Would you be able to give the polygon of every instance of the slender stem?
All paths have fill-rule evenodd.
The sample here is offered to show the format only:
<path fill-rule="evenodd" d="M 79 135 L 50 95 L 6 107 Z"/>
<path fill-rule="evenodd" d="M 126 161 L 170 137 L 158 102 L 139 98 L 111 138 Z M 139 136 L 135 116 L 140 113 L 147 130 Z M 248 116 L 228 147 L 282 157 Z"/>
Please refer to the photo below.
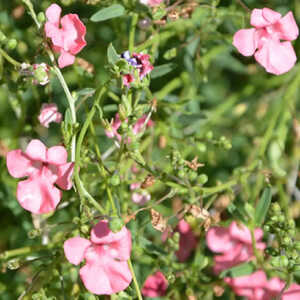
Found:
<path fill-rule="evenodd" d="M 0 48 L 0 55 L 1 55 L 10 63 L 16 67 L 20 67 L 21 65 L 21 63 L 20 63 L 7 54 L 4 50 Z"/>
<path fill-rule="evenodd" d="M 108 196 L 109 199 L 114 213 L 116 215 L 118 215 L 118 212 L 113 199 L 111 191 L 108 185 L 106 188 Z"/>
<path fill-rule="evenodd" d="M 54 66 L 53 69 L 55 72 L 61 84 L 66 95 L 68 101 L 71 114 L 72 125 L 75 125 L 76 121 L 76 114 L 75 105 L 75 101 L 70 92 L 68 87 L 60 70 L 57 66 Z M 71 159 L 74 163 L 75 160 L 76 150 L 76 134 L 73 132 L 71 143 Z"/>
<path fill-rule="evenodd" d="M 139 300 L 143 300 L 139 286 L 136 278 L 132 263 L 130 257 L 127 262 L 128 262 L 128 265 L 131 272 L 134 284 L 136 290 L 137 296 Z"/>
<path fill-rule="evenodd" d="M 134 13 L 133 12 L 131 23 L 129 35 L 129 51 L 131 54 L 134 50 L 135 34 L 136 29 L 136 25 L 138 21 L 138 14 Z"/>
<path fill-rule="evenodd" d="M 27 5 L 28 8 L 31 16 L 33 19 L 38 29 L 42 28 L 41 27 L 41 25 L 38 20 L 36 14 L 34 10 L 33 5 L 30 0 L 22 0 L 25 5 Z"/>
<path fill-rule="evenodd" d="M 248 12 L 250 12 L 251 11 L 245 3 L 244 4 L 242 0 L 237 0 L 238 3 Z"/>

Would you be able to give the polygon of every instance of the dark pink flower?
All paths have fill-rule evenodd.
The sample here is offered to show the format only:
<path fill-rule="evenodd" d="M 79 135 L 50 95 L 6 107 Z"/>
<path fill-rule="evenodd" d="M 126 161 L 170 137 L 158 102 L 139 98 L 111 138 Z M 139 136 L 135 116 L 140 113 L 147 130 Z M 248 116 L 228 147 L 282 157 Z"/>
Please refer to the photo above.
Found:
<path fill-rule="evenodd" d="M 268 8 L 254 9 L 251 15 L 251 25 L 255 28 L 247 29 L 242 29 L 235 33 L 233 40 L 233 44 L 243 56 L 250 56 L 254 54 L 256 61 L 265 68 L 267 72 L 274 74 L 279 75 L 288 71 L 294 66 L 297 58 L 292 45 L 290 41 L 294 40 L 298 37 L 299 31 L 292 12 L 288 12 L 283 18 L 279 13 Z"/>
<path fill-rule="evenodd" d="M 184 219 L 180 220 L 176 228 L 176 229 L 180 234 L 179 245 L 179 249 L 176 253 L 176 255 L 179 261 L 182 262 L 186 261 L 192 253 L 196 247 L 197 245 L 197 240 L 195 235 L 190 227 L 190 226 Z"/>
<path fill-rule="evenodd" d="M 157 271 L 157 272 L 149 276 L 146 280 L 143 286 L 142 291 L 143 296 L 148 297 L 161 297 L 165 295 L 168 287 L 168 282 L 163 273 L 159 271 Z"/>
<path fill-rule="evenodd" d="M 117 130 L 118 130 L 122 123 L 120 119 L 119 114 L 117 113 L 114 120 L 111 122 L 110 127 L 110 128 L 105 130 L 105 133 L 108 138 L 118 138 L 116 139 L 120 142 L 122 139 L 120 134 L 119 134 Z M 135 135 L 139 134 L 142 130 L 145 124 L 146 118 L 147 118 L 146 115 L 145 115 L 140 118 L 137 121 L 134 125 L 132 130 Z M 155 123 L 151 120 L 149 120 L 146 126 L 149 127 L 153 126 L 154 124 Z M 124 122 L 128 122 L 127 118 Z"/>
<path fill-rule="evenodd" d="M 24 153 L 19 149 L 8 152 L 7 157 L 7 167 L 10 175 L 16 178 L 28 177 L 28 179 L 19 182 L 17 189 L 17 197 L 18 201 L 23 208 L 33 213 L 38 214 L 53 212 L 60 201 L 62 193 L 55 185 L 64 190 L 69 190 L 72 186 L 71 178 L 73 173 L 74 163 L 67 163 L 67 150 L 62 146 L 55 146 L 48 149 L 45 146 L 40 140 L 32 140 Z"/>
<path fill-rule="evenodd" d="M 220 227 L 211 227 L 208 232 L 206 236 L 206 240 L 208 248 L 213 252 L 222 253 L 221 255 L 216 255 L 214 258 L 215 263 L 214 268 L 214 272 L 218 274 L 222 271 L 229 268 L 252 259 L 253 255 L 252 245 L 251 234 L 249 229 L 243 225 L 238 225 L 234 220 L 228 228 Z M 265 248 L 265 244 L 261 240 L 263 236 L 263 231 L 258 227 L 255 231 L 256 244 L 257 248 L 262 250 Z"/>
<path fill-rule="evenodd" d="M 62 68 L 73 64 L 75 60 L 75 55 L 81 51 L 86 45 L 85 36 L 86 32 L 86 28 L 79 18 L 77 14 L 68 14 L 61 18 L 60 19 L 61 12 L 61 8 L 56 4 L 52 4 L 46 11 L 47 21 L 45 25 L 45 31 L 46 37 L 50 38 L 52 42 L 53 50 L 58 53 L 60 53 L 60 56 L 58 60 L 59 67 Z"/>
<path fill-rule="evenodd" d="M 92 293 L 99 295 L 109 295 L 117 293 L 127 288 L 132 280 L 132 276 L 127 261 L 130 257 L 131 247 L 131 233 L 125 226 L 118 233 L 114 233 L 109 229 L 107 220 L 102 220 L 92 228 L 90 241 L 84 238 L 78 237 L 71 238 L 65 241 L 64 246 L 64 252 L 66 257 L 69 262 L 75 265 L 79 265 L 85 258 L 85 265 L 80 268 L 80 276 L 86 288 Z"/>
<path fill-rule="evenodd" d="M 58 111 L 57 105 L 54 103 L 46 104 L 44 103 L 41 108 L 40 115 L 39 113 L 38 120 L 40 121 L 41 125 L 48 128 L 49 127 L 49 123 L 53 122 L 60 123 L 62 120 L 62 114 L 59 112 Z"/>

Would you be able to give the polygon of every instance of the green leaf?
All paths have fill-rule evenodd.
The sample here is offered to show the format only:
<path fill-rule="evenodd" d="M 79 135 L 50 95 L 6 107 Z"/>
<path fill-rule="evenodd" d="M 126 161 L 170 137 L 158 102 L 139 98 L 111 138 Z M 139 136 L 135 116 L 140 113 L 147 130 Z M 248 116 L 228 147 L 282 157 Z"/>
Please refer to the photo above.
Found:
<path fill-rule="evenodd" d="M 156 78 L 161 77 L 167 74 L 172 71 L 176 68 L 176 64 L 170 63 L 166 64 L 165 64 L 158 66 L 156 66 L 151 73 L 151 78 Z"/>
<path fill-rule="evenodd" d="M 118 61 L 120 60 L 120 56 L 117 53 L 115 49 L 112 44 L 111 42 L 108 47 L 107 52 L 108 61 L 110 64 L 114 64 Z"/>
<path fill-rule="evenodd" d="M 96 13 L 91 16 L 90 20 L 94 22 L 99 22 L 110 19 L 122 16 L 125 12 L 125 8 L 121 5 L 117 4 L 115 4 L 103 9 L 102 9 Z"/>
<path fill-rule="evenodd" d="M 264 190 L 262 195 L 256 207 L 255 216 L 255 222 L 257 226 L 261 226 L 263 223 L 270 205 L 272 197 L 271 189 L 270 187 L 266 187 Z"/>
<path fill-rule="evenodd" d="M 220 275 L 223 279 L 225 276 L 236 277 L 244 276 L 253 273 L 255 267 L 252 262 L 248 262 L 241 264 L 226 270 L 222 271 Z"/>

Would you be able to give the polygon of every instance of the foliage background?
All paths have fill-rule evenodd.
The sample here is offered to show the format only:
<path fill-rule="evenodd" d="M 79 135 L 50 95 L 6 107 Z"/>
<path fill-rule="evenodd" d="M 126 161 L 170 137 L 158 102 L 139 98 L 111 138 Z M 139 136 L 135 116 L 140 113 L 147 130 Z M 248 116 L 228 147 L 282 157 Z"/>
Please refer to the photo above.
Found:
<path fill-rule="evenodd" d="M 151 34 L 163 36 L 167 31 L 172 36 L 148 48 L 155 66 L 168 64 L 169 72 L 151 80 L 150 89 L 158 100 L 157 111 L 153 116 L 155 127 L 147 131 L 140 144 L 143 155 L 149 165 L 157 170 L 176 175 L 170 156 L 173 149 L 177 149 L 185 160 L 192 160 L 196 155 L 205 166 L 198 170 L 198 175 L 205 174 L 209 177 L 205 187 L 212 187 L 232 179 L 237 180 L 238 186 L 234 189 L 236 206 L 232 206 L 225 213 L 224 220 L 239 216 L 238 203 L 251 202 L 254 206 L 266 182 L 266 173 L 270 174 L 274 197 L 291 217 L 296 218 L 298 227 L 300 210 L 297 182 L 293 184 L 299 161 L 299 128 L 295 122 L 299 117 L 299 101 L 298 80 L 300 70 L 298 64 L 287 74 L 280 76 L 269 75 L 251 58 L 241 57 L 231 44 L 233 34 L 239 29 L 249 27 L 249 15 L 237 0 L 205 1 L 197 0 L 198 5 L 189 19 L 167 20 L 167 25 L 154 25 L 146 29 L 137 29 L 136 45 L 142 44 Z M 0 56 L 0 252 L 40 244 L 41 235 L 33 239 L 29 236 L 34 230 L 33 217 L 18 205 L 15 195 L 17 181 L 8 175 L 4 156 L 7 149 L 23 148 L 31 138 L 39 138 L 48 146 L 62 143 L 59 124 L 51 124 L 49 131 L 40 126 L 37 119 L 42 102 L 55 102 L 62 113 L 66 110 L 67 104 L 63 90 L 53 74 L 47 87 L 31 85 L 11 66 Z M 119 54 L 127 49 L 131 12 L 137 12 L 141 18 L 151 18 L 151 13 L 140 6 L 134 0 L 112 2 L 122 3 L 128 9 L 125 16 L 99 23 L 90 22 L 89 18 L 101 8 L 110 5 L 112 1 L 95 1 L 94 5 L 79 1 L 55 1 L 63 7 L 63 14 L 71 12 L 78 14 L 87 27 L 87 45 L 78 56 L 86 60 L 93 66 L 94 72 L 90 73 L 77 63 L 62 71 L 71 90 L 79 93 L 92 91 L 100 86 L 110 76 L 107 66 L 107 46 L 112 43 Z M 38 252 L 39 256 L 44 255 L 45 259 L 30 263 L 17 270 L 8 270 L 3 262 L 0 277 L 0 298 L 4 300 L 15 299 L 26 289 L 30 280 L 39 269 L 43 269 L 37 285 L 45 284 L 47 296 L 62 297 L 60 275 L 64 275 L 66 295 L 79 295 L 76 289 L 83 289 L 79 299 L 92 299 L 80 284 L 75 287 L 76 271 L 58 254 L 58 259 L 47 258 L 49 252 L 53 254 L 74 226 L 73 218 L 78 216 L 79 202 L 74 191 L 64 193 L 63 201 L 70 203 L 65 209 L 60 209 L 45 222 L 52 225 L 50 236 L 55 245 L 53 249 Z M 129 225 L 134 237 L 133 258 L 140 283 L 157 267 L 171 273 L 176 269 L 186 270 L 187 283 L 178 279 L 172 287 L 185 300 L 187 293 L 197 292 L 199 296 L 213 299 L 211 273 L 208 267 L 199 273 L 200 255 L 209 256 L 209 251 L 205 247 L 203 230 L 199 230 L 199 243 L 196 255 L 183 266 L 179 266 L 174 256 L 168 258 L 166 245 L 160 241 L 160 234 L 151 227 L 149 213 L 143 212 Z M 43 51 L 43 37 L 38 34 L 31 18 L 24 9 L 23 1 L 0 1 L 0 29 L 8 38 L 15 38 L 18 42 L 16 49 L 8 51 L 17 61 L 30 63 L 47 61 L 47 57 Z M 83 179 L 98 200 L 105 201 L 106 197 L 102 184 L 103 180 L 96 172 L 93 146 L 95 141 L 103 153 L 114 143 L 106 137 L 100 120 L 94 120 L 95 136 L 90 133 L 84 145 Z M 121 185 L 115 190 L 123 213 L 135 211 L 138 207 L 131 203 L 129 185 L 133 180 L 129 167 L 133 162 L 126 158 L 120 165 L 120 173 L 124 179 Z M 300 2 L 296 0 L 271 0 L 267 1 L 245 0 L 244 2 L 250 9 L 268 7 L 285 14 L 291 9 L 300 24 Z M 102 105 L 105 118 L 111 119 L 117 111 L 117 102 L 107 95 Z M 153 202 L 165 195 L 170 189 L 159 181 L 149 189 Z M 165 216 L 174 216 L 174 202 L 172 198 L 155 207 Z M 79 122 L 83 122 L 94 98 L 88 97 L 78 110 Z M 262 166 L 243 179 L 243 169 L 259 159 Z M 36 12 L 44 11 L 53 1 L 33 1 Z M 113 154 L 106 164 L 113 170 L 118 162 Z M 176 47 L 177 55 L 170 59 L 166 59 L 166 51 Z M 219 141 L 223 135 L 233 147 L 225 149 Z M 179 196 L 183 202 L 188 202 L 191 196 L 186 192 Z M 295 41 L 295 51 L 299 56 L 300 42 Z M 41 223 L 43 229 L 45 216 L 34 220 Z M 143 180 L 147 172 L 138 174 L 138 179 Z M 209 196 L 204 198 L 204 204 L 213 199 Z M 161 148 L 162 136 L 167 145 Z M 120 89 L 114 87 L 115 94 L 120 94 Z M 229 297 L 229 291 L 225 291 L 223 298 Z M 154 242 L 151 247 L 147 248 L 149 240 Z M 210 139 L 208 132 L 212 132 L 214 137 Z M 293 90 L 286 94 L 293 83 Z M 147 239 L 143 244 L 141 237 Z"/>

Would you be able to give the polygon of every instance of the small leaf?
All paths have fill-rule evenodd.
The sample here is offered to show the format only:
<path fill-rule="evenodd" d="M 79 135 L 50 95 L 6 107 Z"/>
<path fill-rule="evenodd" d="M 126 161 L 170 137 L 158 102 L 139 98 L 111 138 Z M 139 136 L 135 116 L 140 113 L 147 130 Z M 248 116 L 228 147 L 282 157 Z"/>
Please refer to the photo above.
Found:
<path fill-rule="evenodd" d="M 120 56 L 117 53 L 115 49 L 112 44 L 111 42 L 108 47 L 107 52 L 108 61 L 110 64 L 114 64 L 118 61 L 120 60 Z"/>
<path fill-rule="evenodd" d="M 167 74 L 172 71 L 176 68 L 176 64 L 170 63 L 166 64 L 165 64 L 158 66 L 156 66 L 151 73 L 151 78 L 156 78 L 161 77 Z"/>
<path fill-rule="evenodd" d="M 257 226 L 261 226 L 263 223 L 270 205 L 272 197 L 271 189 L 270 187 L 266 187 L 264 190 L 262 195 L 257 205 L 255 213 L 255 221 Z"/>
<path fill-rule="evenodd" d="M 99 22 L 110 19 L 118 17 L 124 15 L 125 11 L 124 7 L 123 6 L 118 4 L 115 4 L 103 9 L 102 9 L 96 13 L 91 16 L 90 20 L 94 22 Z"/>
<path fill-rule="evenodd" d="M 222 271 L 220 275 L 223 279 L 225 276 L 236 277 L 245 276 L 250 274 L 253 273 L 254 269 L 255 269 L 253 263 L 251 262 L 247 262 L 242 264 L 241 264 L 226 270 Z"/>

